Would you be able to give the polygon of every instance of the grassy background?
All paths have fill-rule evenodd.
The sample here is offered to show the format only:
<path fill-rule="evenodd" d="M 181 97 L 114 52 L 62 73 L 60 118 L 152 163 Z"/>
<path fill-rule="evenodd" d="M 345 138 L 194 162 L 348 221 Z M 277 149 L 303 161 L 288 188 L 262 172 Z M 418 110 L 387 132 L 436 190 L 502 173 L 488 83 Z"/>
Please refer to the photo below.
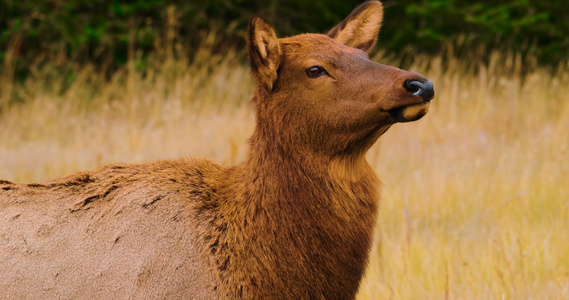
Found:
<path fill-rule="evenodd" d="M 569 299 L 569 187 L 569 104 L 566 88 L 569 77 L 569 64 L 560 64 L 554 72 L 537 64 L 537 59 L 522 58 L 513 51 L 457 57 L 450 48 L 435 57 L 415 55 L 408 69 L 425 74 L 434 82 L 437 94 L 428 115 L 418 122 L 394 125 L 368 153 L 368 158 L 384 183 L 380 216 L 368 271 L 360 290 L 359 299 Z M 228 50 L 219 55 L 207 47 L 193 49 L 192 60 L 181 54 L 187 50 L 172 40 L 148 58 L 145 70 L 137 70 L 134 59 L 110 76 L 94 65 L 86 64 L 76 69 L 73 79 L 63 76 L 56 64 L 31 65 L 29 76 L 22 82 L 15 82 L 8 50 L 0 82 L 0 154 L 0 178 L 18 181 L 38 181 L 115 162 L 141 162 L 180 156 L 211 157 L 227 165 L 240 163 L 247 150 L 246 140 L 253 130 L 254 118 L 251 102 L 252 82 L 239 50 Z M 383 63 L 400 65 L 400 58 L 380 53 L 373 58 Z M 219 37 L 215 32 L 203 35 L 213 45 Z M 53 61 L 65 64 L 70 63 L 68 56 L 63 53 Z M 22 100 L 14 103 L 8 98 L 15 95 Z"/>
<path fill-rule="evenodd" d="M 204 42 L 208 31 L 215 28 L 220 37 L 210 50 L 223 55 L 230 46 L 241 50 L 245 44 L 248 19 L 257 14 L 273 24 L 278 24 L 277 32 L 282 36 L 308 32 L 325 32 L 349 14 L 363 0 L 203 0 L 181 1 L 158 0 L 0 0 L 0 69 L 11 47 L 15 49 L 13 60 L 14 76 L 23 81 L 29 73 L 29 67 L 52 63 L 58 67 L 61 75 L 73 80 L 77 75 L 77 65 L 95 64 L 109 75 L 130 61 L 134 61 L 135 67 L 143 72 L 148 66 L 147 56 L 160 49 L 164 39 L 173 39 L 186 46 L 183 55 L 194 57 L 196 47 Z M 402 58 L 420 53 L 439 54 L 449 44 L 454 45 L 454 51 L 466 54 L 482 51 L 488 53 L 493 49 L 505 50 L 514 49 L 521 54 L 554 66 L 560 61 L 567 61 L 569 49 L 569 12 L 566 8 L 566 0 L 485 0 L 467 1 L 445 0 L 384 0 L 385 19 L 379 44 L 383 50 L 396 54 Z M 67 60 L 58 60 L 53 63 L 57 56 L 66 56 Z"/>

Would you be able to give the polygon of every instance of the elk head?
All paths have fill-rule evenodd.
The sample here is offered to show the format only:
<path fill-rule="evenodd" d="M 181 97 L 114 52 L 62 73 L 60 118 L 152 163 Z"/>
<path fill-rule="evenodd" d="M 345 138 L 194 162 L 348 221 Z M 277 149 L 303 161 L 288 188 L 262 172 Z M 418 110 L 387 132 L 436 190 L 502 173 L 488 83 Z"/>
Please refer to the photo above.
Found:
<path fill-rule="evenodd" d="M 376 43 L 383 16 L 383 9 L 380 2 L 372 1 L 363 4 L 354 10 L 348 17 L 325 34 L 305 34 L 278 39 L 273 29 L 260 18 L 252 18 L 249 28 L 249 49 L 250 63 L 256 83 L 256 92 L 253 100 L 257 107 L 257 131 L 283 145 L 294 145 L 294 149 L 306 149 L 310 151 L 330 155 L 342 155 L 357 151 L 363 153 L 394 123 L 418 120 L 428 112 L 430 101 L 434 96 L 433 84 L 421 75 L 371 61 L 368 53 Z"/>

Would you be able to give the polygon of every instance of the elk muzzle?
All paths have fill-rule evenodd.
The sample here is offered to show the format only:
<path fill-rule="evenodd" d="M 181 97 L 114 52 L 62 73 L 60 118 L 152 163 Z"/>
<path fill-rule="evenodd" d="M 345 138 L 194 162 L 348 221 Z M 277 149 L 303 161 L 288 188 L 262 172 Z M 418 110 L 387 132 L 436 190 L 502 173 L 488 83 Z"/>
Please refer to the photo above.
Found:
<path fill-rule="evenodd" d="M 420 75 L 419 79 L 416 77 L 412 79 L 404 80 L 403 87 L 409 95 L 420 98 L 422 101 L 418 103 L 416 102 L 409 104 L 404 104 L 389 111 L 392 119 L 396 122 L 408 122 L 418 120 L 428 113 L 430 102 L 434 97 L 435 93 L 433 83 Z"/>

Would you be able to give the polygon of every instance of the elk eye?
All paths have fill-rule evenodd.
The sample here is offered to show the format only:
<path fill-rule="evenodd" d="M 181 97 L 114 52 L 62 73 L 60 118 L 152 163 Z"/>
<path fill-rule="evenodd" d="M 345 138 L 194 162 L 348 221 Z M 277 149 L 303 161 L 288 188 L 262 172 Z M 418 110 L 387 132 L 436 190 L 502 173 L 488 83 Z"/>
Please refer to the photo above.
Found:
<path fill-rule="evenodd" d="M 321 75 L 327 74 L 325 70 L 321 67 L 317 66 L 314 66 L 307 69 L 306 68 L 306 73 L 308 77 L 313 78 L 319 77 Z"/>

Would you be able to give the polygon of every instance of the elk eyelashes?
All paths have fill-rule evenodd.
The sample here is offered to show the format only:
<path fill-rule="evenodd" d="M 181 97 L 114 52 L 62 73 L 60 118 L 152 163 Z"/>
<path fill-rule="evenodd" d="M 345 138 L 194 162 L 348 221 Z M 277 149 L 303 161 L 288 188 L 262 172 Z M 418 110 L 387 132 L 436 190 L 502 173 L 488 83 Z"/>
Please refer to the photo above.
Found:
<path fill-rule="evenodd" d="M 319 66 L 313 66 L 305 70 L 308 77 L 313 78 L 319 77 L 319 76 L 328 74 L 325 69 Z"/>

